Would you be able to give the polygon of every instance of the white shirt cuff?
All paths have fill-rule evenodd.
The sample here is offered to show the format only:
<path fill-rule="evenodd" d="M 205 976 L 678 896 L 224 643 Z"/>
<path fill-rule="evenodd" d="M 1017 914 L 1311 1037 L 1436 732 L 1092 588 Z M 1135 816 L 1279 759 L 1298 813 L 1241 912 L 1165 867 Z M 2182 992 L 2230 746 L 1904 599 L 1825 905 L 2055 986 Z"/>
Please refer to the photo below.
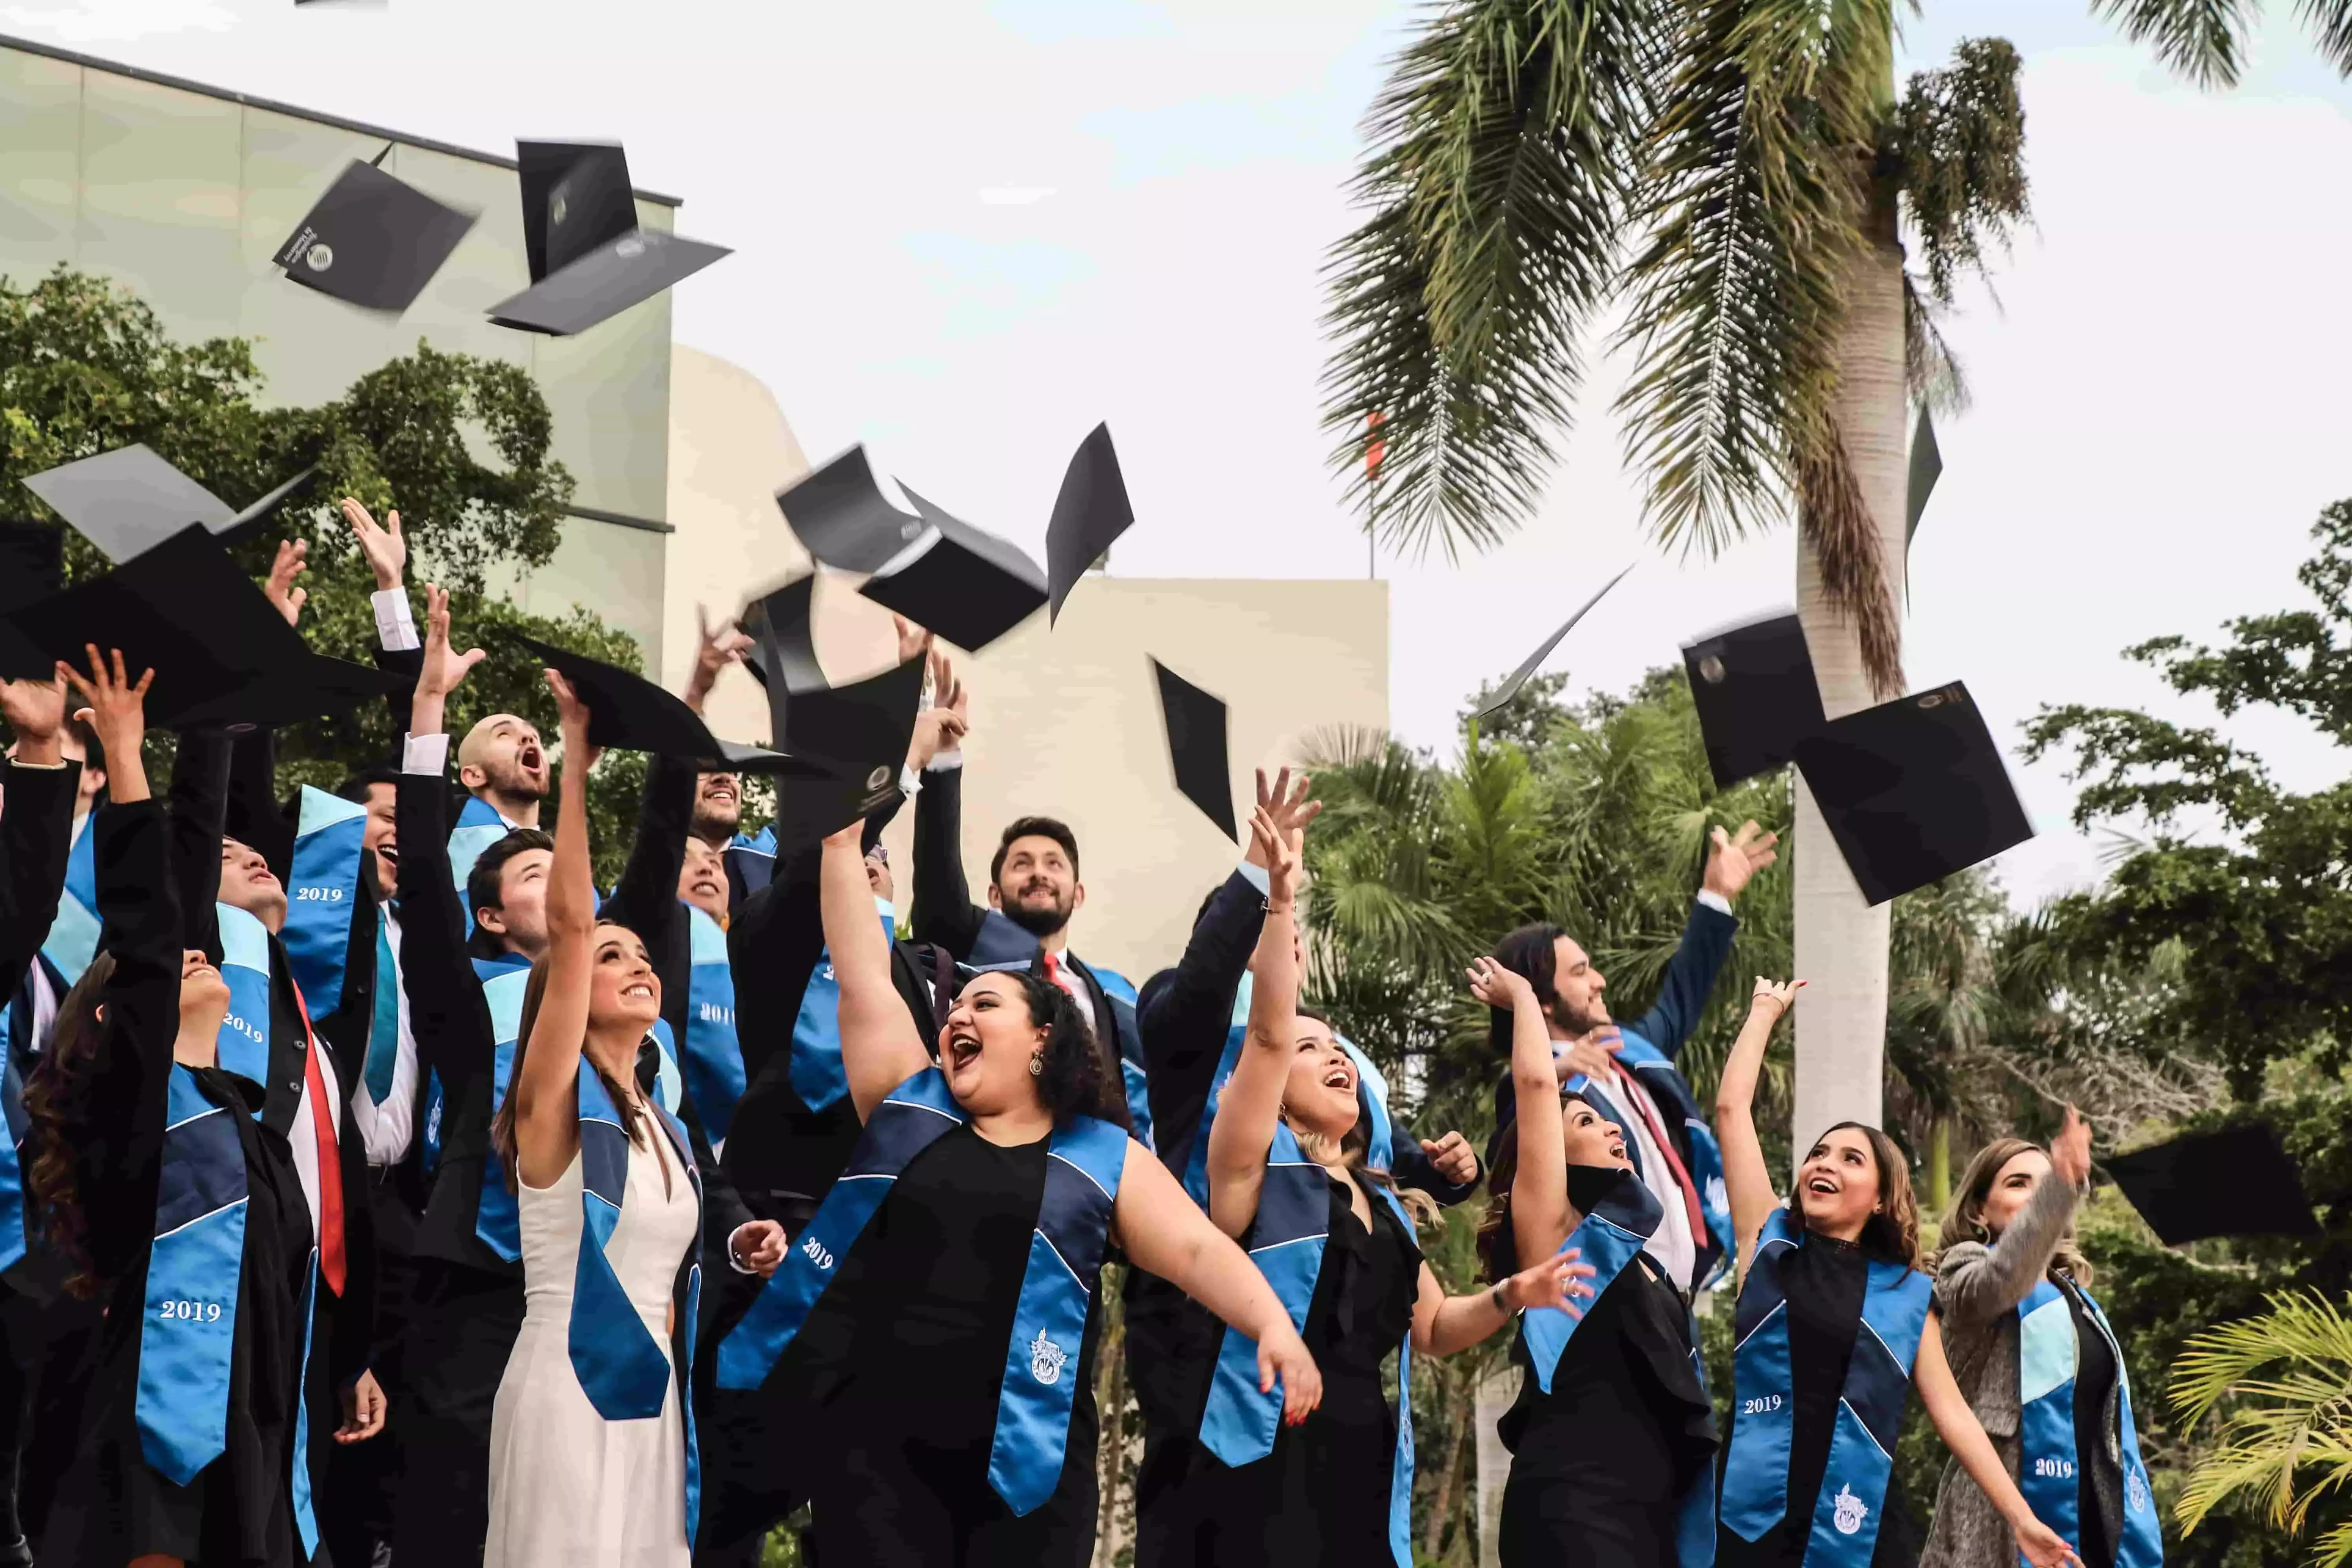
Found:
<path fill-rule="evenodd" d="M 403 772 L 439 777 L 446 770 L 449 735 L 446 731 L 419 736 L 407 736 L 404 748 Z"/>
<path fill-rule="evenodd" d="M 8 766 L 27 771 L 61 771 L 68 765 L 64 760 L 49 763 L 32 763 L 18 758 L 11 758 L 6 760 Z"/>
<path fill-rule="evenodd" d="M 1700 905 L 1712 909 L 1727 916 L 1733 912 L 1727 900 L 1711 889 L 1701 889 L 1696 895 L 1696 902 Z"/>
<path fill-rule="evenodd" d="M 382 648 L 387 651 L 403 651 L 421 648 L 422 642 L 413 619 L 411 605 L 404 589 L 397 588 L 374 592 L 371 597 Z"/>
<path fill-rule="evenodd" d="M 944 772 L 961 768 L 963 761 L 959 748 L 939 752 L 927 765 L 926 772 Z"/>
<path fill-rule="evenodd" d="M 1270 876 L 1267 869 L 1244 860 L 1237 868 L 1238 873 L 1255 888 L 1263 897 L 1270 896 Z"/>
<path fill-rule="evenodd" d="M 904 795 L 910 800 L 919 794 L 922 784 L 919 773 L 910 766 L 902 764 L 899 787 Z"/>

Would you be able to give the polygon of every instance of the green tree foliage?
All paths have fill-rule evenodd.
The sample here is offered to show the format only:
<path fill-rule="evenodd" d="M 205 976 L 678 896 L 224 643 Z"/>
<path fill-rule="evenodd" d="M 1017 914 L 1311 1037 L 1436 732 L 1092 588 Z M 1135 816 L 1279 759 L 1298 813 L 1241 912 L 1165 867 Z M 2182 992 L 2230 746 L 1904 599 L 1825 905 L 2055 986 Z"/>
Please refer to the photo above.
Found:
<path fill-rule="evenodd" d="M 370 573 L 335 505 L 354 495 L 379 515 L 398 510 L 410 547 L 409 583 L 437 582 L 452 592 L 453 637 L 490 653 L 451 700 L 448 719 L 455 734 L 490 711 L 530 717 L 553 741 L 555 711 L 534 662 L 507 638 L 520 632 L 634 668 L 643 662 L 635 641 L 582 609 L 556 618 L 522 614 L 503 598 L 500 580 L 551 560 L 574 487 L 572 476 L 548 455 L 553 424 L 546 401 L 525 371 L 506 362 L 438 352 L 420 341 L 415 353 L 364 374 L 337 400 L 310 409 L 268 404 L 248 342 L 230 337 L 184 344 L 168 336 L 152 309 L 103 279 L 61 268 L 24 287 L 0 277 L 0 488 L 35 520 L 57 520 L 18 480 L 58 465 L 142 442 L 235 506 L 249 502 L 310 464 L 320 473 L 263 536 L 236 548 L 242 564 L 262 577 L 280 538 L 310 542 L 301 630 L 316 650 L 364 664 L 376 645 Z M 280 732 L 280 783 L 331 788 L 353 768 L 392 759 L 396 740 L 384 709 L 373 704 Z M 625 852 L 644 764 L 635 757 L 613 757 L 592 778 L 599 876 L 609 882 Z M 78 535 L 68 534 L 68 576 L 105 571 L 107 563 Z"/>

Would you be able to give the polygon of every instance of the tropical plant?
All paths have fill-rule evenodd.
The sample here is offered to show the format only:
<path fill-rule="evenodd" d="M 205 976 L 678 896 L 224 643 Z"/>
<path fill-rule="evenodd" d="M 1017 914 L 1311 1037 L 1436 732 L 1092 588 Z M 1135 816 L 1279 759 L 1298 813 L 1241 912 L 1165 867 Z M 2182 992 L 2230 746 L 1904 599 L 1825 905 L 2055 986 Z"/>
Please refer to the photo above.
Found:
<path fill-rule="evenodd" d="M 1899 693 L 1907 398 L 1954 405 L 1961 391 L 1935 317 L 2029 214 L 2016 51 L 1998 38 L 1963 42 L 1947 68 L 1916 74 L 1898 97 L 1894 75 L 1895 0 L 1450 0 L 1429 14 L 1371 110 L 1356 195 L 1369 215 L 1334 254 L 1326 418 L 1369 530 L 1406 551 L 1486 549 L 1532 515 L 1602 313 L 1621 304 L 1634 368 L 1616 407 L 1660 543 L 1714 553 L 1738 535 L 1796 516 L 1798 602 L 1827 710 L 1833 717 Z M 1877 1119 L 1890 913 L 1866 906 L 1838 856 L 1819 851 L 1796 861 L 1798 964 L 1816 984 L 1797 1021 L 1801 1120 Z M 2202 86 L 2234 83 L 2257 5 L 2250 0 L 2095 0 L 2095 7 Z M 2352 0 L 2303 0 L 2297 7 L 2330 62 L 2352 73 Z M 1793 821 L 1804 844 L 1826 847 L 1820 814 L 1800 782 Z M 1906 223 L 1925 270 L 1906 271 Z"/>
<path fill-rule="evenodd" d="M 2236 1494 L 2251 1494 L 2273 1526 L 2295 1536 L 2305 1532 L 2315 1506 L 2352 1480 L 2352 1320 L 2316 1291 L 2288 1291 L 2268 1296 L 2264 1311 L 2196 1334 L 2177 1364 L 2169 1394 L 2182 1422 L 2191 1426 L 2219 1412 L 2219 1445 L 2203 1454 L 2181 1491 L 2176 1515 L 2184 1533 L 2192 1532 L 2219 1504 Z M 2313 1568 L 2336 1568 L 2352 1559 L 2352 1520 L 2327 1526 L 2310 1545 Z"/>

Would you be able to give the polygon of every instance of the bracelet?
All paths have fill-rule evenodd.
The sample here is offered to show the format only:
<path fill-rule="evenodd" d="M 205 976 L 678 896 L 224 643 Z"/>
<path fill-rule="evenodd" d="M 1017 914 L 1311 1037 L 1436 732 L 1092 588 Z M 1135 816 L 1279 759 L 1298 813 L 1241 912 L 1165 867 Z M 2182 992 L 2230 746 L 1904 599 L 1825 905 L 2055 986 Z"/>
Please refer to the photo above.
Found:
<path fill-rule="evenodd" d="M 1489 1294 L 1492 1304 L 1500 1312 L 1507 1316 L 1511 1310 L 1506 1296 L 1506 1285 L 1502 1282 L 1497 1282 L 1491 1289 Z"/>

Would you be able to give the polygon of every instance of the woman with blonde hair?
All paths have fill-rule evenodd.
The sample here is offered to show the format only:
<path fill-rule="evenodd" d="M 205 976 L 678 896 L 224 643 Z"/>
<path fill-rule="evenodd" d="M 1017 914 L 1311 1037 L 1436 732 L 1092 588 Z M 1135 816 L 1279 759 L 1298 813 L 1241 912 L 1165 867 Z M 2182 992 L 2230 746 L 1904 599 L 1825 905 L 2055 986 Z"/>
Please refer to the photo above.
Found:
<path fill-rule="evenodd" d="M 2081 1567 L 2068 1544 L 2031 1510 L 1952 1377 L 1932 1306 L 1933 1280 L 1919 1268 L 1916 1213 L 1905 1159 L 1885 1131 L 1852 1121 L 1836 1124 L 1803 1148 L 1790 1200 L 1776 1194 L 1751 1110 L 1767 1041 L 1803 984 L 1757 980 L 1749 1016 L 1721 1071 L 1716 1114 L 1741 1268 L 1735 1324 L 1733 1418 L 1719 1502 L 1717 1560 L 1722 1568 L 1852 1568 L 1894 1561 L 1901 1548 L 1883 1525 L 1897 1433 L 1914 1385 L 1939 1435 L 2008 1524 L 2017 1549 L 2034 1568 Z"/>
<path fill-rule="evenodd" d="M 2090 1171 L 2090 1130 L 2069 1105 L 2061 1131 L 2047 1150 L 2021 1138 L 2000 1138 L 1978 1152 L 1965 1172 L 1944 1221 L 1935 1264 L 1935 1300 L 1953 1373 L 2017 1486 L 2037 1515 L 2075 1542 L 2086 1568 L 2155 1568 L 2161 1560 L 2160 1531 L 2134 1430 L 2129 1391 L 2115 1332 L 2086 1289 L 2090 1271 L 2075 1249 L 2070 1222 Z M 1977 1482 L 1953 1464 L 1942 1478 L 1923 1568 L 2008 1568 L 2011 1543 L 1993 1504 Z"/>

